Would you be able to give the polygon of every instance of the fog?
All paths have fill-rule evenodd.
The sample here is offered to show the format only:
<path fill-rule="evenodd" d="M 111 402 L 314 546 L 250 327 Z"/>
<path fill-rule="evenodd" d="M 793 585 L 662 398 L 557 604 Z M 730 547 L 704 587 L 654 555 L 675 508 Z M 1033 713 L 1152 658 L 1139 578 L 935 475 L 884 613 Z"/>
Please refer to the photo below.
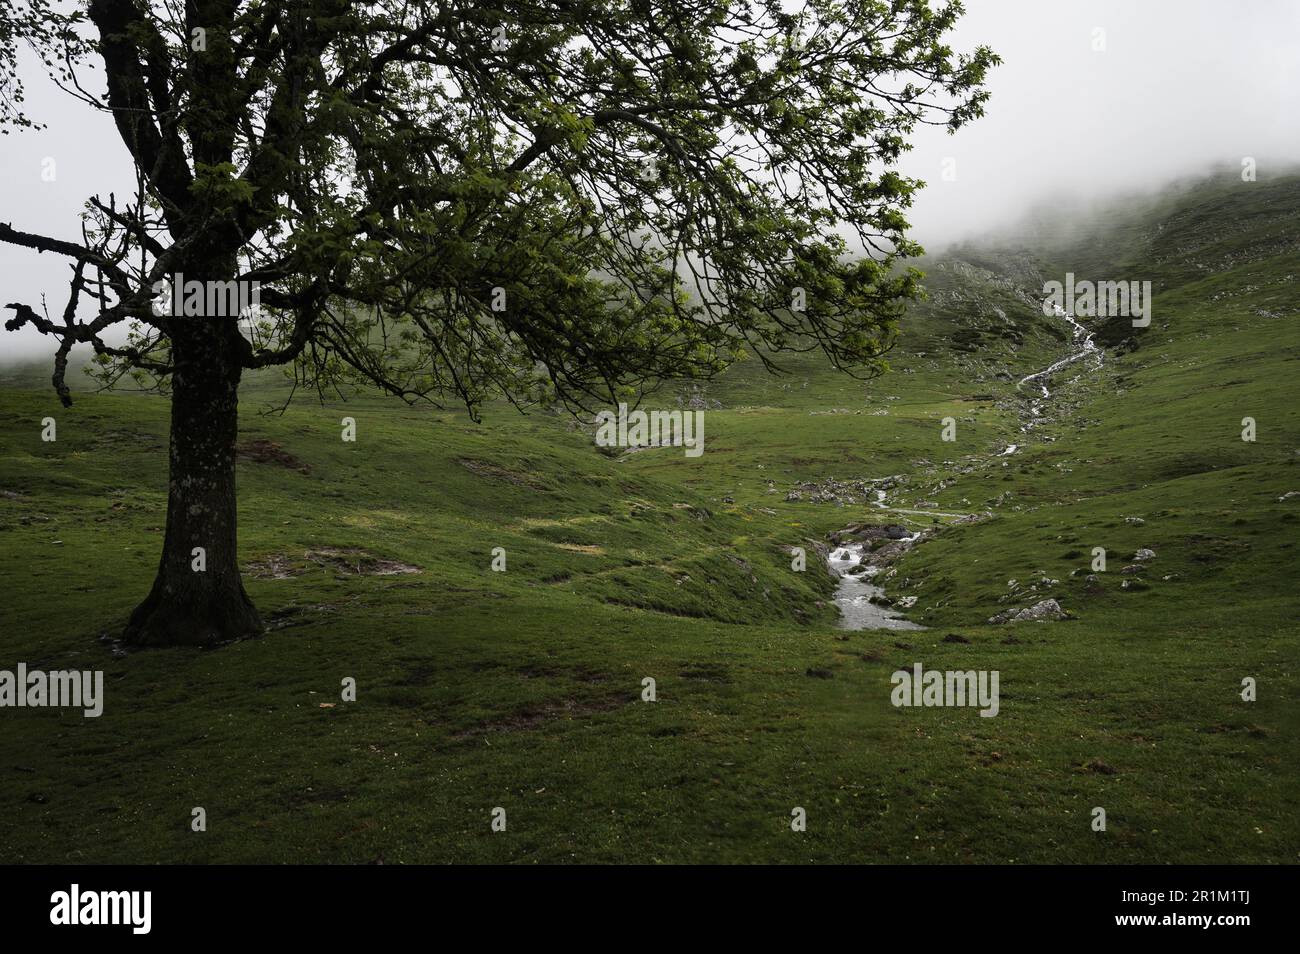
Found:
<path fill-rule="evenodd" d="M 1260 179 L 1300 163 L 1300 4 L 1283 0 L 967 0 L 967 14 L 952 35 L 955 51 L 989 44 L 1006 61 L 990 75 L 991 96 L 985 116 L 953 134 L 927 126 L 914 137 L 915 148 L 901 162 L 901 170 L 928 183 L 910 211 L 914 236 L 934 252 L 949 242 L 1010 224 L 1033 209 L 1082 206 L 1135 190 L 1153 190 L 1177 178 L 1205 173 L 1223 163 L 1240 173 L 1243 158 L 1254 158 Z"/>
<path fill-rule="evenodd" d="M 1261 178 L 1300 161 L 1300 3 L 1282 0 L 967 0 L 967 13 L 950 41 L 956 51 L 989 44 L 1006 60 L 990 75 L 987 115 L 951 136 L 941 129 L 919 129 L 900 169 L 929 183 L 910 212 L 915 234 L 933 253 L 949 242 L 1008 225 L 1033 208 L 1082 204 L 1135 189 L 1150 189 L 1223 163 L 1239 169 L 1244 156 L 1254 158 Z M 0 139 L 0 219 L 18 228 L 75 240 L 79 234 L 78 215 L 87 196 L 114 190 L 128 196 L 134 177 L 109 118 L 60 93 L 27 58 L 28 113 L 49 124 L 44 131 L 20 130 Z M 51 315 L 63 311 L 70 269 L 66 259 L 0 244 L 0 301 L 39 302 L 44 293 Z M 27 328 L 18 333 L 0 331 L 0 362 L 52 353 L 54 343 Z"/>

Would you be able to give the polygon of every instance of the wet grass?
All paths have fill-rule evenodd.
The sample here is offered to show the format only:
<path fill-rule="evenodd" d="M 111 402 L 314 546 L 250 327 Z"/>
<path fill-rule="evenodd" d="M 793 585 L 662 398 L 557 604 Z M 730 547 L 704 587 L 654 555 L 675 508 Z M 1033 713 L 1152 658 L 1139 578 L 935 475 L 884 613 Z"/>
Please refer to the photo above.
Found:
<path fill-rule="evenodd" d="M 1195 266 L 1220 198 L 1174 200 L 1164 213 L 1189 229 L 1180 265 L 1132 231 L 1114 247 L 1136 265 L 1159 254 L 1167 279 L 1139 348 L 1090 375 L 1074 367 L 1055 382 L 1047 421 L 1025 440 L 1014 379 L 1057 358 L 1065 342 L 998 274 L 967 266 L 933 270 L 932 300 L 914 314 L 885 377 L 860 385 L 802 358 L 775 380 L 742 365 L 707 389 L 705 453 L 694 460 L 671 448 L 611 459 L 562 418 L 494 409 L 485 421 L 367 398 L 264 416 L 282 386 L 270 375 L 248 381 L 241 413 L 241 555 L 249 590 L 270 625 L 266 636 L 215 649 L 115 653 L 111 639 L 153 578 L 165 508 L 166 404 L 151 397 L 85 395 L 67 412 L 23 370 L 0 391 L 0 666 L 104 669 L 107 699 L 101 719 L 46 708 L 0 711 L 0 857 L 13 862 L 839 861 L 844 862 L 1296 862 L 1300 813 L 1296 523 L 1300 427 L 1296 405 L 1297 303 L 1295 262 L 1225 229 L 1233 266 L 1201 279 Z M 808 572 L 791 571 L 789 550 L 871 517 L 931 531 L 885 584 L 891 595 L 915 594 L 924 632 L 840 632 L 829 599 L 834 585 L 810 549 Z M 998 669 L 1002 702 L 996 719 L 968 709 L 890 707 L 890 672 L 917 663 L 936 669 Z M 785 499 L 796 483 L 905 474 L 890 503 L 992 515 L 979 523 Z M 988 616 L 1052 595 L 1075 617 L 1055 623 L 990 626 Z M 1001 250 L 980 262 L 1012 272 L 1045 265 Z M 1140 574 L 1120 573 L 1141 546 L 1158 554 Z M 1268 202 L 1295 210 L 1296 190 L 1273 186 Z M 1097 546 L 1107 549 L 1107 570 L 1086 584 Z M 340 440 L 342 416 L 357 418 L 357 443 Z M 978 350 L 942 347 L 960 327 Z M 808 832 L 789 830 L 794 806 L 808 810 Z M 189 830 L 194 806 L 207 809 L 208 832 Z M 58 441 L 39 440 L 44 416 L 57 418 Z M 1258 702 L 1240 700 L 1242 678 L 1258 681 Z M 940 440 L 941 419 L 958 420 L 957 442 Z M 1241 441 L 1241 417 L 1256 418 L 1257 441 Z M 507 831 L 490 830 L 492 808 L 506 809 Z M 1107 832 L 1091 831 L 1093 808 L 1106 808 Z M 507 551 L 506 572 L 490 570 L 494 546 Z M 1099 269 L 1103 250 L 1087 245 L 1079 257 Z M 357 701 L 341 700 L 343 679 L 356 679 Z M 655 679 L 656 703 L 642 701 L 644 679 Z"/>

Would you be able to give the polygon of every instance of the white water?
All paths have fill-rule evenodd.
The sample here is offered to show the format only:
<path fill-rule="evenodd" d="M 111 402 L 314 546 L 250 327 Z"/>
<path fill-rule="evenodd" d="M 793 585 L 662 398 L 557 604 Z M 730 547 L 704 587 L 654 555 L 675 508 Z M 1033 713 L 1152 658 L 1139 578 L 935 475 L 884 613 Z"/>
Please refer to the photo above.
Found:
<path fill-rule="evenodd" d="M 882 588 L 868 581 L 879 573 L 879 567 L 868 567 L 863 574 L 846 574 L 847 570 L 860 564 L 863 556 L 863 545 L 850 544 L 834 548 L 828 558 L 828 565 L 841 576 L 834 600 L 841 613 L 840 628 L 848 630 L 877 629 L 900 630 L 921 630 L 925 628 L 900 616 L 890 613 L 888 609 L 871 602 L 871 597 L 883 595 Z M 913 541 L 919 537 L 918 533 L 906 539 Z"/>
<path fill-rule="evenodd" d="M 1072 342 L 1079 346 L 1079 350 L 1054 363 L 1047 368 L 1022 378 L 1017 384 L 1017 389 L 1029 382 L 1037 382 L 1043 399 L 1050 397 L 1050 391 L 1042 381 L 1056 372 L 1090 355 L 1097 357 L 1098 367 L 1102 363 L 1104 352 L 1093 342 L 1093 334 L 1076 321 L 1074 317 L 1053 303 L 1054 315 L 1065 319 L 1072 327 Z M 1039 401 L 1034 401 L 1031 405 L 1031 415 L 1039 416 Z"/>

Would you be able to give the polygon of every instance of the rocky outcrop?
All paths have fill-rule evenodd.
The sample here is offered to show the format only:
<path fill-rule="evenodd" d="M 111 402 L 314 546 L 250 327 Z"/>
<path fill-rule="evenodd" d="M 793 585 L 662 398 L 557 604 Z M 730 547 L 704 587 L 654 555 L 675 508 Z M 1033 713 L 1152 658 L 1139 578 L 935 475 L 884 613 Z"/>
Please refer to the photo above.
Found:
<path fill-rule="evenodd" d="M 906 527 L 896 524 L 876 524 L 860 523 L 850 525 L 828 535 L 828 539 L 837 545 L 856 542 L 865 543 L 881 540 L 903 540 L 913 535 Z"/>
<path fill-rule="evenodd" d="M 1027 608 L 1010 608 L 988 619 L 989 624 L 1002 624 L 1012 622 L 1023 622 L 1030 621 L 1037 622 L 1064 619 L 1068 616 L 1055 599 L 1045 599 Z"/>
<path fill-rule="evenodd" d="M 907 481 L 907 475 L 893 475 L 889 477 L 839 480 L 832 478 L 819 481 L 806 481 L 795 485 L 787 494 L 785 499 L 790 502 L 829 503 L 839 505 L 858 505 L 875 501 L 879 492 L 885 492 Z"/>

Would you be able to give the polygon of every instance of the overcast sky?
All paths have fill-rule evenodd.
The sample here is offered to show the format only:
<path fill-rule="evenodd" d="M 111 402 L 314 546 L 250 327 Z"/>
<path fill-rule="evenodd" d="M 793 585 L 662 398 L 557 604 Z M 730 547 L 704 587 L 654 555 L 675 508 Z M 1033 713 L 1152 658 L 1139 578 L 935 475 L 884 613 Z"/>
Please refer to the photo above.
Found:
<path fill-rule="evenodd" d="M 1258 162 L 1260 176 L 1300 161 L 1300 4 L 1294 0 L 966 0 L 967 12 L 951 41 L 957 51 L 987 43 L 1006 60 L 991 75 L 988 114 L 953 136 L 928 127 L 919 132 L 901 170 L 929 182 L 910 214 L 916 236 L 933 251 L 947 242 L 1010 223 L 1032 206 L 1055 197 L 1091 199 L 1130 189 L 1152 187 L 1223 161 L 1236 166 L 1248 155 Z M 87 196 L 117 189 L 126 196 L 133 178 L 110 120 L 67 97 L 28 71 L 28 112 L 48 123 L 48 130 L 15 132 L 0 139 L 0 222 L 73 240 L 79 236 L 78 214 Z M 38 302 L 45 292 L 52 315 L 62 311 L 70 272 L 66 260 L 0 245 L 0 301 Z M 51 352 L 54 346 L 26 328 L 22 333 L 0 332 L 0 359 Z M 53 182 L 42 176 L 53 159 Z"/>
<path fill-rule="evenodd" d="M 1257 160 L 1259 177 L 1300 162 L 1300 4 L 1292 0 L 966 0 L 967 14 L 954 33 L 954 50 L 989 44 L 1006 61 L 990 75 L 991 96 L 985 116 L 954 134 L 928 127 L 914 137 L 915 147 L 902 161 L 902 170 L 927 182 L 910 215 L 916 237 L 931 248 L 1014 220 L 1034 205 L 1053 197 L 1089 200 L 1137 188 L 1150 188 L 1224 161 L 1239 169 L 1244 156 Z M 945 158 L 954 160 L 955 179 L 942 179 Z M 1093 50 L 1096 39 L 1104 40 L 1104 50 Z"/>

